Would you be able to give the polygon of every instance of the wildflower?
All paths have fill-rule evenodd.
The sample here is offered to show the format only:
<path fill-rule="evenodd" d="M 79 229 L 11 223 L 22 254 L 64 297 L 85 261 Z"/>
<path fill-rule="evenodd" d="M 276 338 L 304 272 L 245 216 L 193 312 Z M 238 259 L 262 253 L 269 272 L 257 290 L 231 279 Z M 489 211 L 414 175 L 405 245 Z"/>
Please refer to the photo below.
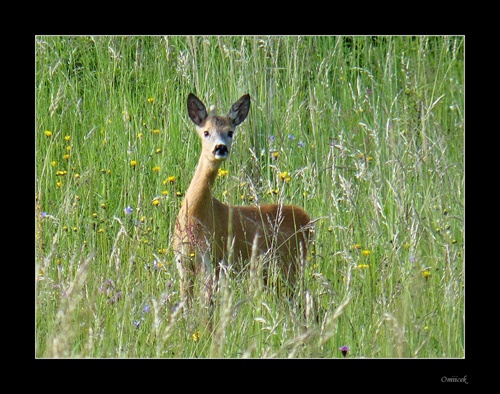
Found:
<path fill-rule="evenodd" d="M 275 140 L 274 134 L 273 136 L 272 134 L 269 138 L 270 143 L 273 143 Z"/>
<path fill-rule="evenodd" d="M 107 207 L 106 203 L 103 203 L 99 206 L 103 209 L 106 209 Z"/>
<path fill-rule="evenodd" d="M 358 243 L 357 243 L 353 245 L 353 248 L 356 249 L 360 249 L 361 247 L 362 246 Z"/>
<path fill-rule="evenodd" d="M 200 339 L 200 332 L 199 330 L 197 331 L 196 332 L 192 334 L 192 340 L 196 342 Z"/>
<path fill-rule="evenodd" d="M 126 206 L 128 207 L 124 208 L 124 211 L 126 215 L 128 215 L 132 214 L 133 210 L 134 209 L 130 206 Z"/>
<path fill-rule="evenodd" d="M 154 166 L 152 169 L 153 172 L 159 172 L 160 171 L 160 167 L 158 166 Z"/>
<path fill-rule="evenodd" d="M 98 215 L 95 211 L 92 215 L 93 218 L 97 218 L 98 216 Z"/>
<path fill-rule="evenodd" d="M 149 98 L 147 98 L 147 102 L 151 104 L 152 103 L 155 101 L 155 98 L 151 97 Z"/>
<path fill-rule="evenodd" d="M 369 268 L 369 264 L 359 264 L 358 267 L 358 269 L 364 269 Z"/>
<path fill-rule="evenodd" d="M 152 203 L 154 206 L 158 206 L 160 202 L 161 201 L 157 198 L 153 199 Z"/>
<path fill-rule="evenodd" d="M 56 172 L 56 176 L 63 176 L 67 174 L 67 171 L 65 170 L 59 170 Z"/>
<path fill-rule="evenodd" d="M 431 275 L 430 268 L 424 268 L 426 269 L 422 270 L 422 275 L 424 279 L 425 277 L 426 281 L 430 276 Z"/>
<path fill-rule="evenodd" d="M 48 216 L 49 215 L 45 212 L 43 212 L 42 211 L 41 216 L 42 219 Z"/>
<path fill-rule="evenodd" d="M 167 196 L 169 194 L 168 190 L 163 190 L 162 193 L 162 195 Z"/>
<path fill-rule="evenodd" d="M 228 170 L 224 170 L 219 168 L 218 173 L 218 177 L 220 178 L 228 175 Z"/>
<path fill-rule="evenodd" d="M 61 181 L 57 181 L 59 182 L 56 182 L 56 186 L 60 188 L 61 186 L 62 188 L 63 183 Z"/>
<path fill-rule="evenodd" d="M 46 137 L 51 137 L 52 135 L 52 131 L 46 130 L 44 133 Z"/>
<path fill-rule="evenodd" d="M 158 147 L 155 151 L 156 154 L 158 154 L 162 152 L 163 151 L 159 148 Z"/>
<path fill-rule="evenodd" d="M 74 177 L 76 178 L 74 179 L 79 179 L 80 178 L 80 174 L 79 173 L 75 173 Z"/>
<path fill-rule="evenodd" d="M 70 141 L 71 137 L 70 135 L 67 135 L 64 137 L 65 141 Z"/>
<path fill-rule="evenodd" d="M 329 226 L 327 230 L 329 231 L 327 232 L 333 232 L 333 227 L 331 226 Z"/>
<path fill-rule="evenodd" d="M 150 309 L 150 306 L 149 305 L 145 305 L 143 308 L 143 312 L 145 313 L 149 313 Z"/>
<path fill-rule="evenodd" d="M 296 138 L 292 135 L 294 134 L 289 134 L 288 137 L 289 140 L 293 140 Z"/>
<path fill-rule="evenodd" d="M 134 167 L 138 164 L 137 163 L 136 160 L 131 160 L 130 163 L 131 166 Z"/>
<path fill-rule="evenodd" d="M 304 142 L 303 141 L 299 141 L 298 143 L 298 147 L 301 148 L 304 146 Z"/>
<path fill-rule="evenodd" d="M 288 182 L 292 179 L 291 178 L 288 173 L 288 172 L 285 171 L 285 172 L 280 173 L 279 175 L 280 179 L 286 182 Z"/>
<path fill-rule="evenodd" d="M 168 183 L 175 183 L 176 177 L 174 176 L 170 176 L 166 178 L 163 182 L 164 186 L 165 185 Z"/>
<path fill-rule="evenodd" d="M 160 130 L 158 129 L 154 129 L 152 130 L 153 134 L 159 134 L 160 132 Z"/>
<path fill-rule="evenodd" d="M 140 328 L 139 327 L 141 323 L 141 322 L 140 320 L 136 320 L 132 323 L 134 324 L 136 328 Z"/>
<path fill-rule="evenodd" d="M 143 133 L 138 133 L 137 138 L 141 139 L 143 135 Z"/>
<path fill-rule="evenodd" d="M 277 160 L 279 156 L 279 152 L 278 151 L 274 151 L 272 152 L 271 153 L 272 159 L 276 160 L 276 158 Z"/>
<path fill-rule="evenodd" d="M 71 151 L 72 147 L 73 146 L 66 146 L 66 151 L 69 151 L 67 152 Z"/>
<path fill-rule="evenodd" d="M 345 357 L 350 350 L 349 347 L 344 345 L 345 346 L 343 346 L 337 349 L 341 351 L 343 356 Z"/>
<path fill-rule="evenodd" d="M 176 194 L 177 197 L 182 197 L 183 195 L 183 193 L 179 191 L 177 191 Z"/>
<path fill-rule="evenodd" d="M 54 168 L 57 164 L 57 162 L 56 161 L 52 161 L 51 164 Z"/>
<path fill-rule="evenodd" d="M 63 154 L 63 159 L 68 160 L 70 156 L 69 154 L 65 154 L 64 156 Z"/>
<path fill-rule="evenodd" d="M 361 251 L 363 252 L 361 252 L 364 256 L 368 256 L 373 253 L 372 252 L 371 250 L 365 250 L 367 249 Z"/>

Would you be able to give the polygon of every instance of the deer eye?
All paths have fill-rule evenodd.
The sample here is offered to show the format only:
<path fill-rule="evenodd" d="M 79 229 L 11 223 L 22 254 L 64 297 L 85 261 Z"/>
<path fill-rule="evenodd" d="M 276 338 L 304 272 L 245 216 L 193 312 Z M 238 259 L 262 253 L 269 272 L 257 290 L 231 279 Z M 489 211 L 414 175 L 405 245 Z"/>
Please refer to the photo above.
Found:
<path fill-rule="evenodd" d="M 209 131 L 204 131 L 204 135 L 205 137 L 209 137 L 210 134 Z"/>
<path fill-rule="evenodd" d="M 233 138 L 234 132 L 233 131 L 229 131 L 228 133 L 228 137 L 231 138 Z"/>

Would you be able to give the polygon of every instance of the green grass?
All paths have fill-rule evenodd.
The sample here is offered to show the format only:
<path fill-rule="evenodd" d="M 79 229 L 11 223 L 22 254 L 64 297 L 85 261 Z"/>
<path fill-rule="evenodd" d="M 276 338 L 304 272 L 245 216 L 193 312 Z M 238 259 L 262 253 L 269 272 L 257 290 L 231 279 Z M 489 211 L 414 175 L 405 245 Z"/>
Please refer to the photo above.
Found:
<path fill-rule="evenodd" d="M 349 345 L 348 358 L 464 358 L 464 37 L 36 37 L 36 126 L 35 235 L 36 357 L 180 358 L 195 357 L 288 357 L 342 358 L 339 346 Z M 253 97 L 249 117 L 237 130 L 230 159 L 223 167 L 229 172 L 218 180 L 213 193 L 226 203 L 245 204 L 282 201 L 302 206 L 316 221 L 314 248 L 309 255 L 300 301 L 287 302 L 270 291 L 262 291 L 248 272 L 222 278 L 216 298 L 213 333 L 204 327 L 196 308 L 184 316 L 176 307 L 179 300 L 178 279 L 171 246 L 175 218 L 198 160 L 200 145 L 185 108 L 189 91 L 223 112 L 245 92 Z M 280 175 L 285 171 L 291 177 L 287 182 Z M 134 209 L 128 216 L 124 210 L 129 206 Z"/>

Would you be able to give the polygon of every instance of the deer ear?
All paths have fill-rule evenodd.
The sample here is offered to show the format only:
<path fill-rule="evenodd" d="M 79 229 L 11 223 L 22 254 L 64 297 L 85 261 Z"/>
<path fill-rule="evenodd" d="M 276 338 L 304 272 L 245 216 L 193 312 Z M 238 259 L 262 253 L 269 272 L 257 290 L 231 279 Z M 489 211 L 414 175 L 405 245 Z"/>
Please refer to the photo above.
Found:
<path fill-rule="evenodd" d="M 198 126 L 205 120 L 207 116 L 206 107 L 194 94 L 190 93 L 188 96 L 187 105 L 188 113 L 191 120 Z"/>
<path fill-rule="evenodd" d="M 237 101 L 233 104 L 227 116 L 232 120 L 234 126 L 236 126 L 243 122 L 246 118 L 249 112 L 250 106 L 250 94 L 245 94 Z"/>

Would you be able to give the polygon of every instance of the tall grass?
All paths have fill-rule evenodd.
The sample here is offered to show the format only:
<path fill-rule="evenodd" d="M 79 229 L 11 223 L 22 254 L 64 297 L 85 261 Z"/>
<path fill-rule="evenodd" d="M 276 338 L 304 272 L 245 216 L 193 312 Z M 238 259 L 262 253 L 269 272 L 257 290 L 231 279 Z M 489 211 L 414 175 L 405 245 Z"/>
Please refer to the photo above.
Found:
<path fill-rule="evenodd" d="M 36 357 L 110 358 L 265 357 L 342 358 L 339 346 L 348 345 L 351 358 L 464 358 L 464 332 L 464 37 L 69 37 L 35 37 L 36 66 L 35 275 L 36 317 Z M 256 265 L 238 275 L 223 274 L 216 294 L 214 331 L 205 329 L 195 309 L 184 315 L 179 307 L 178 281 L 171 246 L 175 217 L 198 160 L 200 145 L 186 111 L 186 99 L 189 92 L 224 111 L 245 92 L 253 97 L 249 117 L 238 129 L 230 158 L 216 184 L 214 194 L 228 204 L 247 204 L 279 201 L 301 205 L 316 220 L 315 241 L 306 268 L 302 302 L 287 301 L 262 288 Z"/>

